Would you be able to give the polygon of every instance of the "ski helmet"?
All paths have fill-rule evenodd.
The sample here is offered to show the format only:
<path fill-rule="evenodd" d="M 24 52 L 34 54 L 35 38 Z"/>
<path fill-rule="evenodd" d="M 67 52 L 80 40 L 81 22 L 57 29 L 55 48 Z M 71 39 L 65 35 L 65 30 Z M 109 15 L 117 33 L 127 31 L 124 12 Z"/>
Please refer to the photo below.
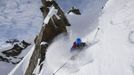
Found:
<path fill-rule="evenodd" d="M 81 38 L 77 38 L 76 40 L 76 44 L 79 45 L 81 44 Z"/>

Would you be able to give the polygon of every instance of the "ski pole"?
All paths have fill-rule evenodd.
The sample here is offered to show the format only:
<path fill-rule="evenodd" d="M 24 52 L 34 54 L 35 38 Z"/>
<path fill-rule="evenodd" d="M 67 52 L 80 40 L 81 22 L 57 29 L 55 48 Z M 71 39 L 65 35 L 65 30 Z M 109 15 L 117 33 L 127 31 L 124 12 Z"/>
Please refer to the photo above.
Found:
<path fill-rule="evenodd" d="M 60 68 L 56 70 L 53 74 L 54 75 L 66 65 L 71 58 L 72 56 L 60 67 Z"/>
<path fill-rule="evenodd" d="M 67 64 L 65 62 L 58 70 L 53 73 L 53 75 L 54 75 Z"/>

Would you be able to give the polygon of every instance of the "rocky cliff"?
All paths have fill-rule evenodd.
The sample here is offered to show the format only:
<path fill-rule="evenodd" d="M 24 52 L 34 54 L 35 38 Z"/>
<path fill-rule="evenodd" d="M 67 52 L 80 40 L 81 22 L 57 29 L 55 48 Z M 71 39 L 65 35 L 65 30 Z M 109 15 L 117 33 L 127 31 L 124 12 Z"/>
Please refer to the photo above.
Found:
<path fill-rule="evenodd" d="M 52 42 L 55 37 L 62 33 L 65 33 L 63 34 L 67 35 L 67 31 L 66 26 L 70 26 L 70 24 L 67 19 L 65 15 L 64 14 L 64 13 L 55 1 L 51 0 L 53 1 L 49 0 L 42 0 L 43 7 L 42 5 L 41 8 L 40 8 L 43 15 L 43 17 L 45 20 L 47 15 L 49 17 L 48 15 L 52 7 L 53 7 L 57 10 L 59 11 L 54 15 L 52 15 L 48 21 L 48 23 L 43 23 L 43 25 L 40 31 L 39 35 L 37 35 L 37 37 L 35 39 L 35 48 L 33 53 L 30 59 L 30 61 L 27 69 L 25 73 L 25 75 L 32 75 L 35 68 L 37 64 L 38 60 L 39 59 L 40 59 L 39 63 L 40 67 L 40 70 L 42 65 L 44 65 L 40 63 L 43 62 L 45 60 L 45 56 L 47 49 Z"/>

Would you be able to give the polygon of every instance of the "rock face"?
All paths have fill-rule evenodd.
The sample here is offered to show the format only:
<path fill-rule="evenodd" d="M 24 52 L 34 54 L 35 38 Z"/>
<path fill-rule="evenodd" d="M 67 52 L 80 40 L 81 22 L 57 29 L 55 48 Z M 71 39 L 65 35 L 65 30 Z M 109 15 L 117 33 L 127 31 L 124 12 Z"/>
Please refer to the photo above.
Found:
<path fill-rule="evenodd" d="M 49 7 L 50 9 L 52 5 L 53 6 L 58 10 L 57 16 L 61 19 L 59 19 L 54 15 L 51 17 L 47 25 L 46 23 L 45 26 L 42 26 L 41 30 L 38 36 L 36 37 L 34 43 L 35 41 L 35 49 L 32 56 L 31 57 L 28 68 L 27 69 L 25 73 L 25 75 L 32 75 L 33 72 L 37 64 L 38 59 L 40 59 L 40 61 L 39 65 L 41 64 L 42 66 L 41 62 L 45 60 L 45 55 L 48 47 L 52 42 L 55 37 L 60 34 L 63 33 L 64 33 L 66 36 L 67 32 L 66 26 L 70 26 L 70 25 L 67 19 L 64 14 L 64 13 L 60 8 L 56 2 L 52 0 L 53 1 L 42 0 L 42 2 L 43 6 L 40 8 L 44 18 L 47 16 L 50 10 Z M 46 42 L 43 44 L 41 44 L 41 42 Z"/>
<path fill-rule="evenodd" d="M 15 44 L 13 48 L 2 52 L 4 54 L 8 57 L 11 56 L 16 56 L 20 54 L 23 49 L 22 47 L 21 47 L 17 44 Z"/>
<path fill-rule="evenodd" d="M 5 42 L 8 43 L 14 44 L 15 42 L 19 42 L 19 40 L 17 39 L 10 39 Z"/>
<path fill-rule="evenodd" d="M 19 43 L 19 40 L 18 42 L 17 40 L 18 43 L 14 44 L 16 41 L 12 40 L 14 41 L 10 40 L 7 42 L 6 40 L 6 43 L 10 43 L 14 45 L 13 46 L 11 49 L 3 50 L 5 51 L 0 52 L 0 61 L 6 62 L 9 63 L 16 64 L 20 62 L 23 58 L 24 57 L 18 57 L 18 55 L 21 55 L 19 54 L 29 46 L 31 45 L 31 44 L 25 41 L 24 40 Z"/>
<path fill-rule="evenodd" d="M 18 44 L 16 44 L 13 46 L 14 47 L 8 50 L 3 51 L 2 53 L 6 55 L 7 57 L 12 56 L 12 57 L 15 56 L 19 55 L 22 51 L 23 50 L 25 49 L 30 45 L 32 44 L 25 42 L 23 39 L 23 42 L 22 40 L 20 44 L 23 45 L 21 46 Z"/>
<path fill-rule="evenodd" d="M 81 14 L 80 10 L 74 7 L 72 7 L 68 12 L 68 14 L 72 12 L 73 13 L 77 15 L 81 15 Z"/>

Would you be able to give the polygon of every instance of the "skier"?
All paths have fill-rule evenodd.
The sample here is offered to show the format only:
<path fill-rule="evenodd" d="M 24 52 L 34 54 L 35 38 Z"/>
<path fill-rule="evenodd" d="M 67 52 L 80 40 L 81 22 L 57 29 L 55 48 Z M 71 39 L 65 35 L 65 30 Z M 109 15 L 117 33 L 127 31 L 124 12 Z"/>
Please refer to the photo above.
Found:
<path fill-rule="evenodd" d="M 72 47 L 71 50 L 77 49 L 81 49 L 85 47 L 86 45 L 86 43 L 81 41 L 81 38 L 77 38 L 75 42 L 74 42 Z"/>

